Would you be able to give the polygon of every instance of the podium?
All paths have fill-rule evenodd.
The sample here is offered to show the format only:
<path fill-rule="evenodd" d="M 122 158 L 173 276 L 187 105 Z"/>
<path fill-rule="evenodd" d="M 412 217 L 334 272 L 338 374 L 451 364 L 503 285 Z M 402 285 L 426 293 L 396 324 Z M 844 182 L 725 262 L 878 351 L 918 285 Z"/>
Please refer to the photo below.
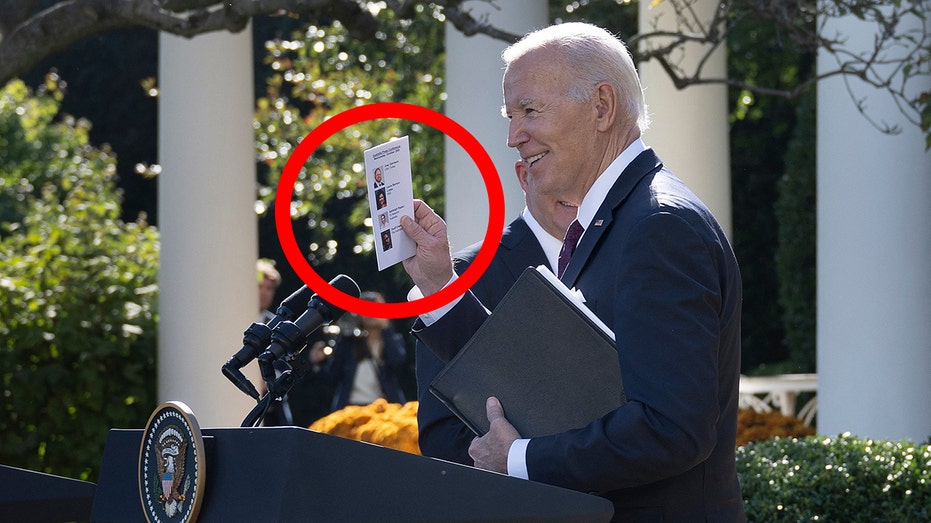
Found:
<path fill-rule="evenodd" d="M 95 483 L 53 475 L 0 464 L 0 520 L 21 522 L 86 521 L 91 511 L 95 495 Z"/>
<path fill-rule="evenodd" d="M 257 521 L 410 523 L 423 522 L 544 522 L 588 523 L 609 521 L 613 514 L 612 502 L 592 495 L 530 481 L 296 427 L 203 428 L 206 469 L 205 490 L 197 522 Z M 112 429 L 108 435 L 91 514 L 91 522 L 145 522 L 137 479 L 142 430 Z"/>

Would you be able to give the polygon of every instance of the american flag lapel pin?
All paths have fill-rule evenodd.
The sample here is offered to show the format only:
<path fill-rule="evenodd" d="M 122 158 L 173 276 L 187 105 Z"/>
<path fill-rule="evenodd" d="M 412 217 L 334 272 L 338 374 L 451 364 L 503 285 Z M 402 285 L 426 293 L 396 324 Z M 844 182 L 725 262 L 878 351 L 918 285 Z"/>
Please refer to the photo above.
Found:
<path fill-rule="evenodd" d="M 596 221 L 592 224 L 596 227 L 600 227 L 602 226 L 604 222 L 602 219 L 597 219 L 599 220 L 594 220 Z"/>

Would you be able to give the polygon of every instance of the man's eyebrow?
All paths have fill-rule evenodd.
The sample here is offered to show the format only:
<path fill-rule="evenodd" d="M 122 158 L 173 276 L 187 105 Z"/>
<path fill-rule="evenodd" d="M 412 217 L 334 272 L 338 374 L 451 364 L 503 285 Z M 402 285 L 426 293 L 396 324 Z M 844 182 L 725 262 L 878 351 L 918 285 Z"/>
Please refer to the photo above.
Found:
<path fill-rule="evenodd" d="M 520 99 L 517 103 L 517 108 L 522 109 L 526 108 L 528 106 L 533 104 L 536 100 L 529 98 Z M 508 118 L 508 113 L 506 104 L 501 106 L 501 113 L 504 117 Z"/>

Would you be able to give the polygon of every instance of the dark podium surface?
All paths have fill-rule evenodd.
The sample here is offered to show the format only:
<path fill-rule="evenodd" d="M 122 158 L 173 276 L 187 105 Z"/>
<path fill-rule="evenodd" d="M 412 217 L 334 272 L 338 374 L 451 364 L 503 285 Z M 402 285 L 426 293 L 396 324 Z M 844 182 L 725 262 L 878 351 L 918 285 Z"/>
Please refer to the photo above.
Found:
<path fill-rule="evenodd" d="M 0 465 L 0 521 L 34 522 L 75 521 L 86 521 L 90 515 L 95 495 L 95 483 L 37 472 L 4 465 Z"/>
<path fill-rule="evenodd" d="M 613 511 L 612 503 L 599 497 L 369 444 L 295 427 L 203 428 L 206 467 L 205 490 L 197 522 L 259 521 L 382 522 L 568 522 L 589 523 L 610 521 Z M 112 429 L 108 436 L 91 515 L 91 522 L 145 522 L 138 486 L 138 456 L 143 430 Z"/>

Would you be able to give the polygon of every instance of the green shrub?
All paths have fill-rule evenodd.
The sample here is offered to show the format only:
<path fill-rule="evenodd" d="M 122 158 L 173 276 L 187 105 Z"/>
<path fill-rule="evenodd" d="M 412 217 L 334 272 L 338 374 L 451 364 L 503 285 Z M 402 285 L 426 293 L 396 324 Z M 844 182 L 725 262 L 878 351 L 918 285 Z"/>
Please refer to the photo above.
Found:
<path fill-rule="evenodd" d="M 790 521 L 873 522 L 918 522 L 931 520 L 931 445 L 920 445 L 907 441 L 881 441 L 856 438 L 846 434 L 836 438 L 813 436 L 800 439 L 773 439 L 757 441 L 738 448 L 737 463 L 748 521 L 757 522 Z"/>
<path fill-rule="evenodd" d="M 116 159 L 109 153 L 88 144 L 88 124 L 58 114 L 58 102 L 51 92 L 29 93 L 21 82 L 13 82 L 0 91 L 0 143 L 8 147 L 0 149 L 0 201 L 7 212 L 0 219 L 0 382 L 3 401 L 0 410 L 0 463 L 59 475 L 95 481 L 109 428 L 143 427 L 155 404 L 156 309 L 158 258 L 158 232 L 144 222 L 126 223 L 120 220 L 120 199 L 113 180 Z"/>

